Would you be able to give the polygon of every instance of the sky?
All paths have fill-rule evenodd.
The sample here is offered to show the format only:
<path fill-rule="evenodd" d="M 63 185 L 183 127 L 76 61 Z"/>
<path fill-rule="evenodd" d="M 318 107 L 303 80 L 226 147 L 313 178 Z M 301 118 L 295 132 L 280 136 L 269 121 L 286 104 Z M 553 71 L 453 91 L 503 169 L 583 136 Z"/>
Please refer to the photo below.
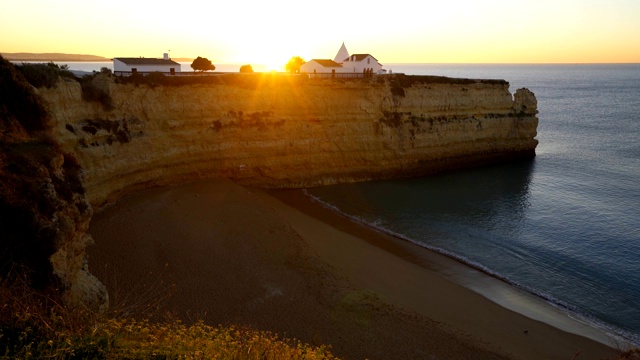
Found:
<path fill-rule="evenodd" d="M 305 1 L 276 0 L 190 1 L 186 2 L 119 0 L 101 1 L 83 0 L 0 0 L 0 53 L 26 52 L 41 53 L 51 52 L 100 55 L 106 57 L 160 57 L 169 50 L 172 58 L 206 57 L 215 63 L 265 64 L 275 68 L 296 55 L 306 59 L 333 59 L 343 41 L 350 53 L 369 53 L 384 63 L 640 63 L 640 0 L 398 0 L 386 2 L 370 0 L 370 6 L 365 6 L 366 1 L 336 0 Z"/>

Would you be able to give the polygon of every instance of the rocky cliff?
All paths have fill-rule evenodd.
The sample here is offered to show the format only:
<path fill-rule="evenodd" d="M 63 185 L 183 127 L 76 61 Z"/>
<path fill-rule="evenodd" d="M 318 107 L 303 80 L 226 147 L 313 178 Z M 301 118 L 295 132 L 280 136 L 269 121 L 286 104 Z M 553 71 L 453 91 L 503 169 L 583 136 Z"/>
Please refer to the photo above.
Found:
<path fill-rule="evenodd" d="M 202 178 L 227 177 L 246 184 L 265 187 L 288 188 L 305 187 L 342 182 L 423 175 L 453 168 L 535 156 L 537 113 L 535 96 L 524 88 L 511 95 L 506 81 L 397 76 L 373 79 L 333 80 L 312 80 L 291 76 L 239 74 L 196 78 L 187 85 L 179 78 L 147 80 L 143 83 L 98 75 L 91 80 L 55 79 L 35 90 L 13 66 L 0 57 L 0 240 L 0 281 L 11 274 L 16 265 L 28 269 L 35 288 L 55 289 L 66 303 L 104 308 L 109 300 L 104 287 L 88 270 L 84 249 L 93 241 L 86 231 L 94 208 L 136 189 Z M 45 66 L 36 75 L 58 70 Z"/>
<path fill-rule="evenodd" d="M 74 154 L 85 171 L 85 185 L 90 203 L 99 206 L 131 190 L 206 177 L 228 177 L 242 183 L 265 187 L 296 188 L 351 181 L 424 175 L 443 170 L 535 155 L 537 118 L 536 99 L 530 91 L 521 89 L 511 96 L 507 82 L 404 76 L 387 79 L 332 80 L 308 81 L 285 76 L 254 76 L 185 86 L 120 84 L 109 78 L 96 77 L 93 84 L 110 96 L 109 106 L 83 101 L 81 86 L 76 82 L 61 82 L 56 88 L 39 90 L 49 106 L 55 125 L 55 136 L 65 151 Z"/>
<path fill-rule="evenodd" d="M 50 294 L 72 306 L 89 306 L 97 310 L 104 309 L 108 302 L 107 290 L 88 270 L 85 248 L 93 241 L 87 231 L 93 211 L 85 195 L 82 170 L 73 153 L 62 150 L 52 133 L 51 114 L 35 91 L 12 65 L 0 57 L 0 285 L 5 286 L 6 279 L 23 282 L 27 280 L 32 288 Z"/>

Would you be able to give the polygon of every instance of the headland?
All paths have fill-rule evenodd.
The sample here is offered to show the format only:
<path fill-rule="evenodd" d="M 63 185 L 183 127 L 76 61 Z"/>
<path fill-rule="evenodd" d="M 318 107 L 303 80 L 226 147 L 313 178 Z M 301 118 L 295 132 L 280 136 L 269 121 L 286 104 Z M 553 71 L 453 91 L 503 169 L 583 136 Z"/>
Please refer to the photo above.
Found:
<path fill-rule="evenodd" d="M 33 208 L 44 227 L 58 229 L 50 239 L 52 253 L 45 254 L 51 270 L 69 303 L 105 307 L 106 293 L 87 265 L 86 248 L 93 241 L 87 230 L 93 209 L 103 209 L 91 224 L 97 248 L 114 245 L 122 255 L 144 253 L 135 257 L 135 269 L 147 269 L 163 262 L 183 289 L 174 309 L 195 310 L 181 315 L 201 317 L 217 303 L 216 314 L 235 314 L 230 322 L 251 311 L 248 324 L 259 327 L 279 322 L 274 329 L 312 340 L 333 342 L 351 356 L 386 354 L 382 349 L 399 348 L 392 356 L 433 354 L 460 358 L 482 353 L 480 358 L 513 357 L 571 357 L 576 346 L 599 356 L 612 350 L 594 341 L 566 333 L 511 312 L 429 270 L 431 265 L 418 266 L 384 247 L 406 246 L 388 238 L 383 247 L 370 245 L 382 235 L 369 231 L 357 236 L 339 229 L 340 221 L 330 219 L 331 227 L 298 209 L 310 209 L 309 204 L 293 207 L 254 187 L 292 189 L 342 182 L 427 175 L 437 172 L 535 156 L 537 112 L 535 95 L 524 88 L 511 95 L 506 81 L 394 76 L 362 80 L 311 80 L 295 76 L 247 75 L 206 76 L 186 84 L 185 80 L 150 77 L 143 82 L 98 75 L 83 83 L 61 78 L 55 86 L 38 88 L 33 96 L 40 98 L 37 124 L 21 123 L 26 113 L 9 105 L 5 137 L 12 151 L 32 151 L 34 142 L 47 144 L 32 160 L 40 165 L 28 173 L 34 185 L 41 175 L 44 192 L 36 200 L 51 205 Z M 159 187 L 205 179 L 228 179 L 176 188 Z M 294 314 L 256 309 L 267 303 Z M 426 338 L 409 334 L 417 328 L 431 335 Z M 547 336 L 559 339 L 557 345 L 544 345 Z M 100 229 L 113 210 L 114 223 Z M 221 254 L 220 262 L 211 261 L 211 254 Z M 111 297 L 117 301 L 117 289 L 111 289 Z M 192 199 L 207 194 L 204 202 Z M 26 95 L 32 90 L 20 84 Z M 417 306 L 427 298 L 429 306 Z M 453 300 L 469 299 L 468 305 Z M 136 217 L 154 214 L 153 219 Z M 206 288 L 210 293 L 191 291 Z"/>

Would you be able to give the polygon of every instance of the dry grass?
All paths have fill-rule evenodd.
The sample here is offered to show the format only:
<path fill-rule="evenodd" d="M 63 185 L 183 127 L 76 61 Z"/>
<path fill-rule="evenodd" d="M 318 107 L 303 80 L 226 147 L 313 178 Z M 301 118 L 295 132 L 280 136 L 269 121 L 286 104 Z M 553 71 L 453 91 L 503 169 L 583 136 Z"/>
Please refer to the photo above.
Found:
<path fill-rule="evenodd" d="M 273 333 L 237 327 L 213 327 L 200 322 L 190 325 L 186 325 L 176 320 L 154 322 L 96 314 L 82 309 L 67 310 L 47 294 L 36 293 L 30 290 L 26 282 L 0 280 L 0 359 L 219 359 L 335 359 L 327 346 L 314 347 L 293 339 L 282 339 Z"/>

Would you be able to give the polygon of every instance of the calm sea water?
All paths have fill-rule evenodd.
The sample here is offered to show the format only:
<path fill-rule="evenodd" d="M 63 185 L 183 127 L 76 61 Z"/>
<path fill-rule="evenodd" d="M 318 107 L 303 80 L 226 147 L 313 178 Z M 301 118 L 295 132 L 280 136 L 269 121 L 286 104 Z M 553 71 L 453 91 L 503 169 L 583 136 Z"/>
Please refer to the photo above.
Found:
<path fill-rule="evenodd" d="M 420 245 L 452 256 L 545 299 L 555 305 L 640 344 L 640 110 L 640 64 L 630 65 L 454 65 L 392 64 L 386 66 L 394 72 L 476 78 L 496 78 L 509 80 L 511 92 L 525 86 L 536 94 L 539 104 L 539 119 L 537 156 L 534 160 L 451 173 L 420 179 L 381 181 L 320 187 L 308 190 L 308 194 L 347 215 Z"/>

